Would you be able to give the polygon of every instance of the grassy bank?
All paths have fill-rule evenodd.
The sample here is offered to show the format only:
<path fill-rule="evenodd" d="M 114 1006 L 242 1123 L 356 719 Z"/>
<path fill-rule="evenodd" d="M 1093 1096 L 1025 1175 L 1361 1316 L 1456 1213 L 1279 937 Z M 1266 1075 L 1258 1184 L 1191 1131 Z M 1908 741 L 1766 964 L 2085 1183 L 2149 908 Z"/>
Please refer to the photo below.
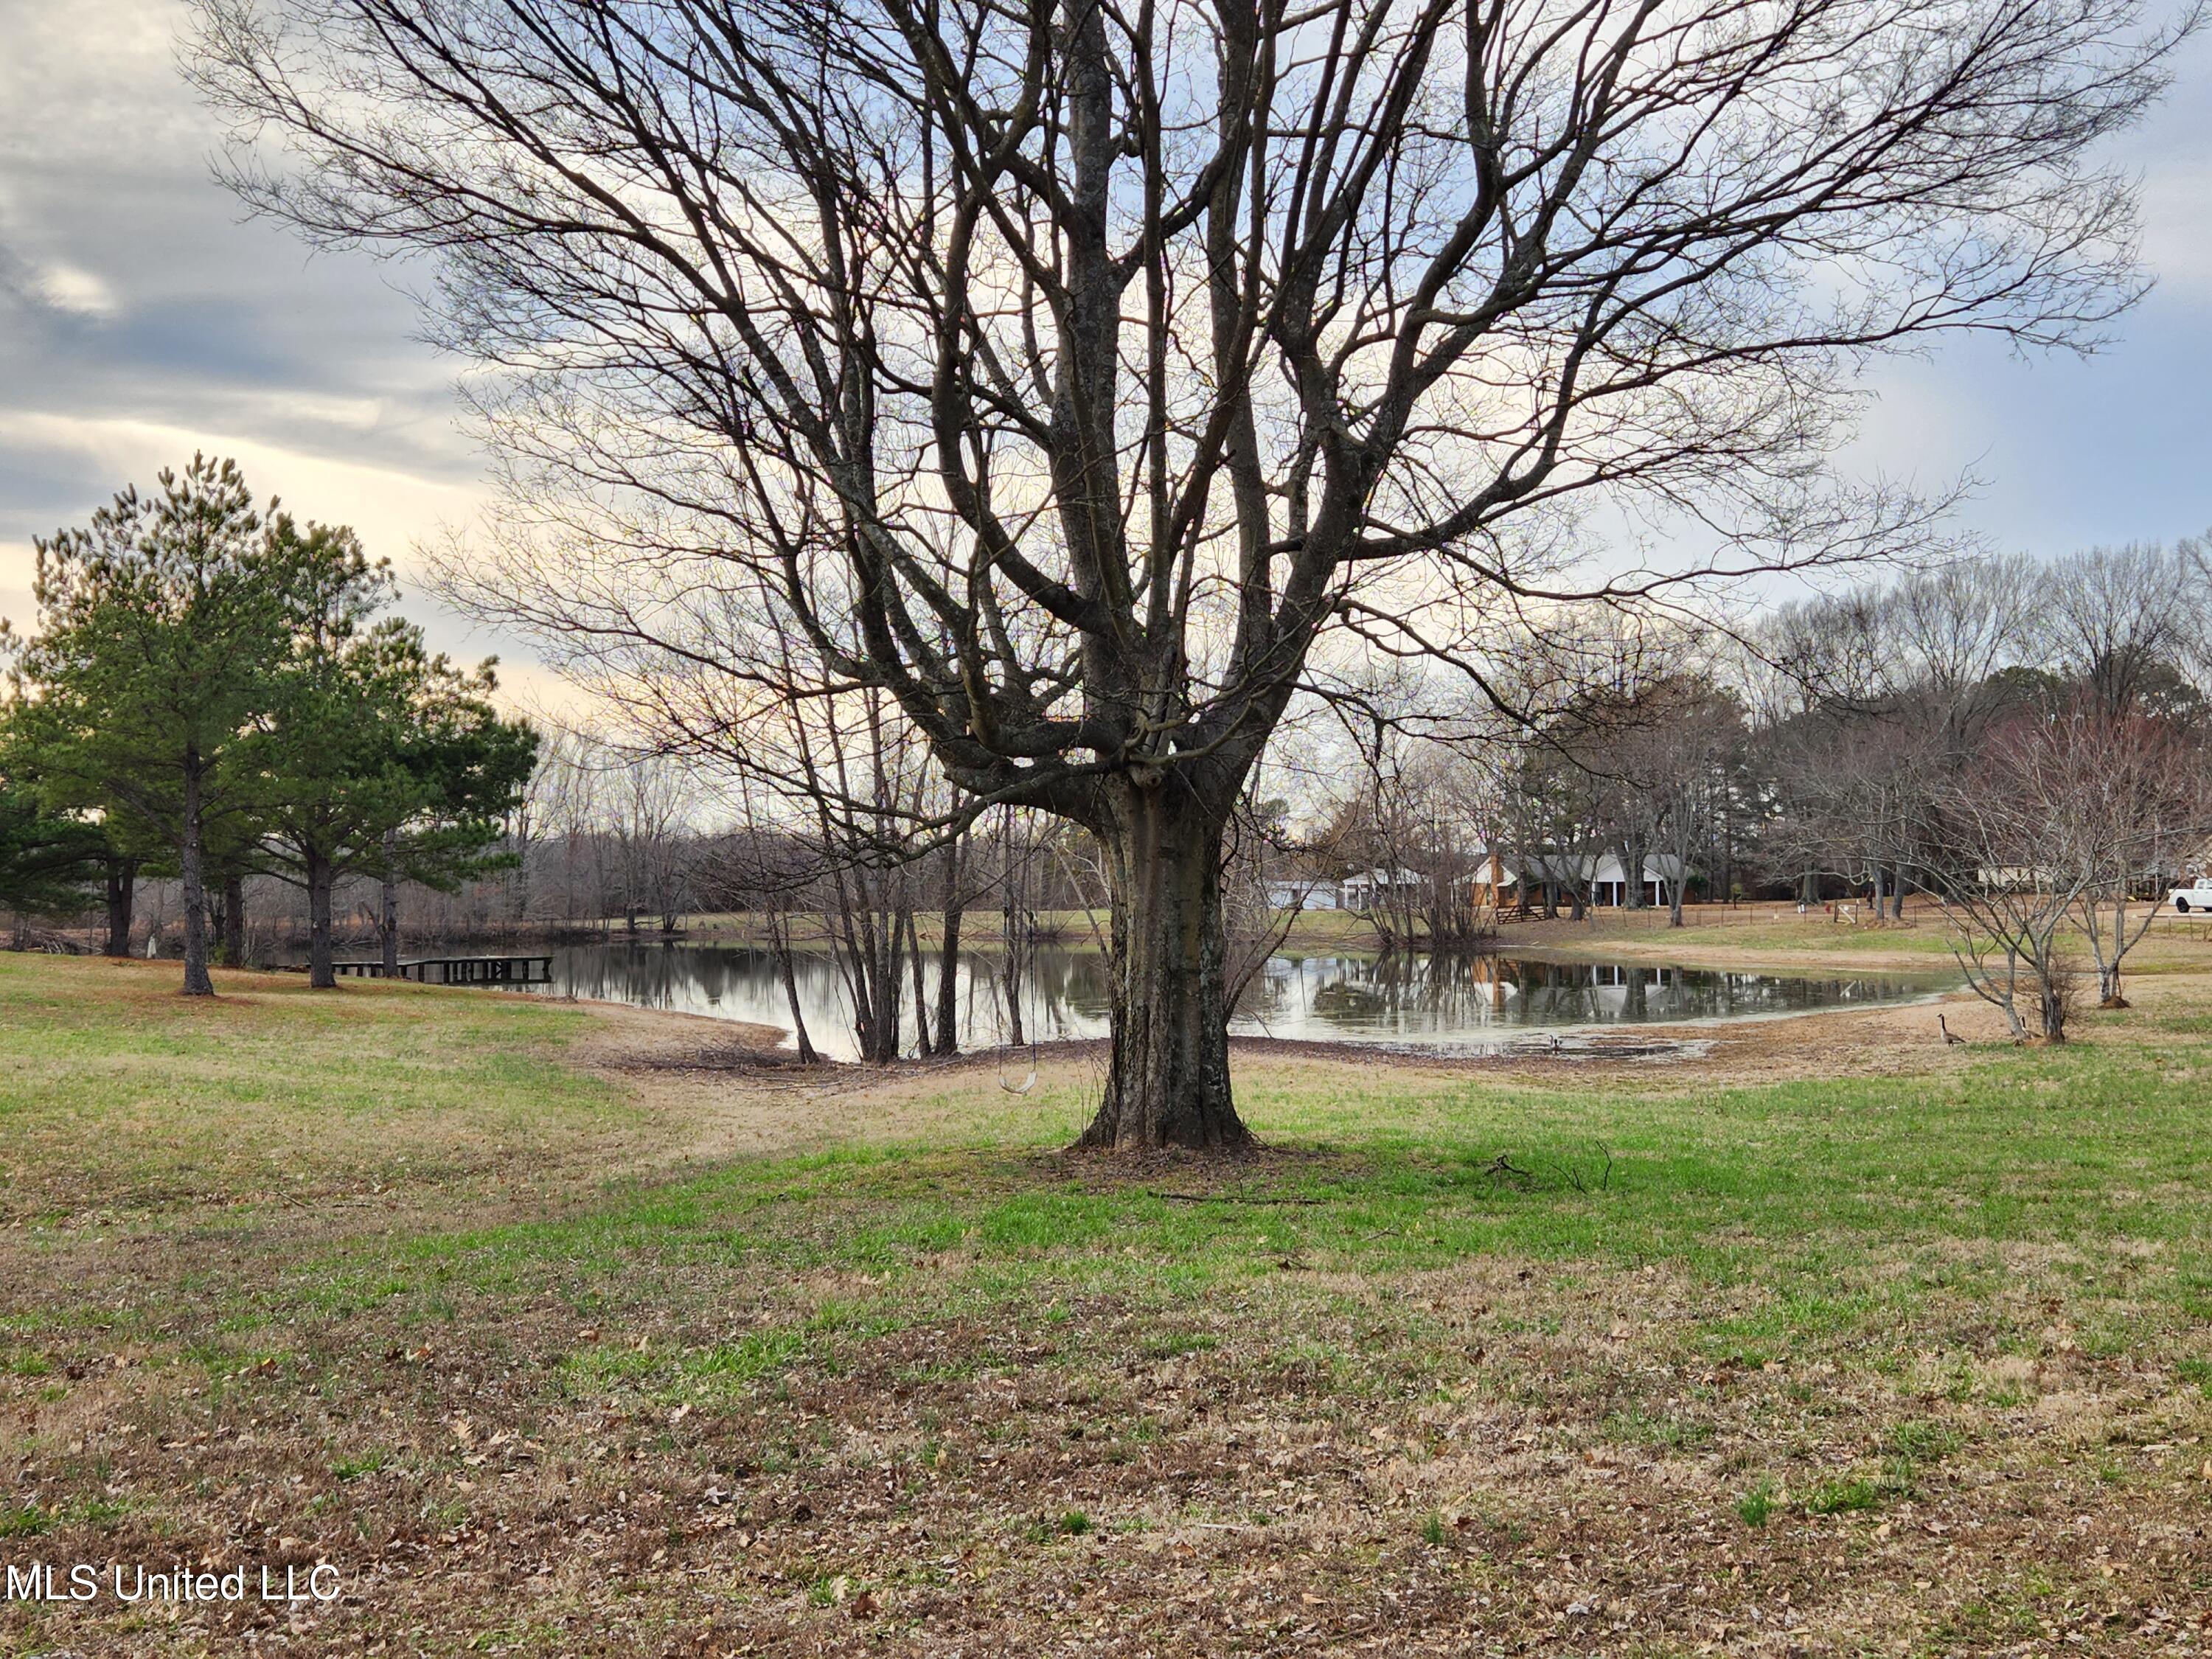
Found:
<path fill-rule="evenodd" d="M 1952 963 L 1952 931 L 1937 905 L 1916 897 L 1903 920 L 1871 921 L 1861 911 L 1830 914 L 1820 906 L 1801 917 L 1792 902 L 1768 901 L 1686 906 L 1683 927 L 1674 928 L 1663 908 L 1592 909 L 1583 920 L 1506 917 L 1496 928 L 1495 948 L 1502 953 L 1567 954 L 1644 959 L 1696 965 L 1821 969 L 1839 963 L 1947 970 Z M 2160 915 L 2128 960 L 2130 972 L 2195 971 L 2212 963 L 2212 918 Z M 1312 910 L 1285 918 L 1281 950 L 1291 956 L 1375 953 L 1382 939 L 1369 918 L 1340 910 Z M 1060 910 L 1038 913 L 1046 941 L 1056 949 L 1101 950 L 1107 919 L 1103 912 Z M 685 939 L 700 943 L 767 944 L 765 925 L 742 913 L 713 913 L 684 918 Z M 987 954 L 999 947 L 1000 919 L 995 912 L 976 911 L 963 918 L 963 944 Z M 793 934 L 802 948 L 828 948 L 817 918 L 794 918 Z M 916 918 L 919 934 L 927 946 L 942 938 L 939 915 L 922 911 Z M 2091 961 L 2086 939 L 2075 937 L 2072 954 L 2085 969 Z M 617 924 L 607 936 L 617 944 L 627 937 Z"/>
<path fill-rule="evenodd" d="M 1765 902 L 1687 907 L 1683 927 L 1672 927 L 1665 909 L 1594 911 L 1581 922 L 1534 921 L 1508 923 L 1500 929 L 1500 948 L 1553 947 L 1684 959 L 1763 957 L 1779 965 L 1836 961 L 1891 959 L 1939 966 L 1951 962 L 1954 930 L 1934 902 L 1915 898 L 1903 920 L 1869 921 L 1863 914 L 1829 915 L 1821 906 L 1800 917 L 1792 904 Z M 2160 914 L 2126 960 L 2130 973 L 2201 971 L 2212 959 L 2212 921 Z M 2092 961 L 2086 938 L 2069 929 L 2063 934 L 2075 958 L 2085 970 Z"/>
<path fill-rule="evenodd" d="M 1097 1086 L 1084 1062 L 1048 1062 L 1035 1087 L 987 1062 L 877 1078 L 750 1071 L 681 1024 L 668 1046 L 627 1060 L 585 1012 L 465 993 L 239 978 L 215 1006 L 182 1005 L 143 967 L 0 957 L 1 1398 L 13 1486 L 0 1499 L 0 1556 L 20 1559 L 337 1563 L 349 1595 L 325 1608 L 0 1607 L 0 1640 L 27 1651 L 228 1652 L 256 1625 L 304 1652 L 2187 1652 L 2205 1647 L 2212 1532 L 2212 995 L 2178 977 L 2068 1048 L 1893 1047 L 1897 1028 L 1833 1017 L 1803 1027 L 1808 1076 L 1765 1082 L 1721 1058 L 1648 1070 L 1442 1068 L 1245 1055 L 1240 1099 L 1270 1151 L 1242 1164 L 1073 1159 L 1060 1152 Z M 731 1114 L 789 1130 L 754 1157 L 715 1152 Z"/>
<path fill-rule="evenodd" d="M 1369 953 L 1379 948 L 1380 936 L 1368 918 L 1340 910 L 1313 910 L 1288 919 L 1287 945 L 1305 951 L 1346 950 Z M 1080 951 L 1103 950 L 1109 918 L 1103 910 L 1048 909 L 1035 913 L 1041 941 L 1055 948 Z M 744 912 L 695 914 L 683 920 L 687 937 L 697 939 L 765 944 L 769 937 L 765 921 Z M 1002 939 L 1003 915 L 995 910 L 980 909 L 963 913 L 961 929 L 963 945 L 982 951 L 997 949 Z M 829 938 L 818 915 L 797 915 L 791 919 L 792 938 L 804 946 L 824 946 Z M 933 945 L 942 939 L 942 912 L 925 910 L 916 913 L 917 933 L 926 945 Z M 618 940 L 623 936 L 617 923 L 611 936 Z"/>
<path fill-rule="evenodd" d="M 178 964 L 0 955 L 0 1223 L 41 1229 L 92 1212 L 125 1215 L 224 1208 L 255 1211 L 371 1188 L 478 1199 L 512 1174 L 557 1170 L 645 1130 L 637 1104 L 562 1062 L 565 1048 L 589 1017 L 550 1004 L 499 996 L 426 999 L 380 988 L 371 995 L 313 994 L 301 975 L 217 975 L 218 1001 L 178 997 Z"/>

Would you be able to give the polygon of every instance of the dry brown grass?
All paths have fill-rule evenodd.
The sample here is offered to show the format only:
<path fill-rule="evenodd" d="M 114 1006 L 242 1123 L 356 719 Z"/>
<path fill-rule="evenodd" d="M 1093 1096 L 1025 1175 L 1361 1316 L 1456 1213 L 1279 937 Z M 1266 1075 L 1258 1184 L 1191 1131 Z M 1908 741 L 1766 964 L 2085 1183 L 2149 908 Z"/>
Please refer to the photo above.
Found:
<path fill-rule="evenodd" d="M 218 1007 L 183 1011 L 126 969 L 13 963 L 0 969 L 9 1225 L 0 1235 L 0 1419 L 9 1425 L 0 1559 L 340 1565 L 348 1594 L 330 1607 L 0 1608 L 0 1646 L 48 1653 L 1164 1654 L 2201 1653 L 2212 1644 L 2212 1417 L 2203 1300 L 2212 1199 L 2197 1135 L 2211 1062 L 2203 981 L 2160 980 L 2075 1054 L 1941 1044 L 1925 1008 L 1832 1014 L 1716 1030 L 1709 1051 L 1659 1064 L 1339 1059 L 1244 1044 L 1239 1088 L 1275 1151 L 1236 1166 L 1061 1156 L 1095 1081 L 1084 1056 L 1050 1060 L 1026 1095 L 989 1060 L 885 1074 L 764 1066 L 725 1025 L 443 993 L 349 990 L 318 1006 L 289 985 L 234 984 Z M 1620 1153 L 1610 1186 L 1582 1191 L 1585 1134 Z M 1499 1151 L 1532 1176 L 1483 1178 Z"/>

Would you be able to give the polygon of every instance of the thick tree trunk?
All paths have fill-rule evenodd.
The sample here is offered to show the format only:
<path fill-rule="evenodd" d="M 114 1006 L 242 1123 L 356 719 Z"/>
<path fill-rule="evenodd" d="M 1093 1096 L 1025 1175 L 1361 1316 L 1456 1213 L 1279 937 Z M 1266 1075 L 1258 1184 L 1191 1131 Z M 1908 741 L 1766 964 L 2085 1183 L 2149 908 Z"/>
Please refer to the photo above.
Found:
<path fill-rule="evenodd" d="M 204 996 L 214 994 L 210 971 L 203 870 L 204 763 L 196 750 L 187 750 L 184 763 L 182 843 L 179 850 L 185 954 L 183 995 Z"/>
<path fill-rule="evenodd" d="M 917 922 L 913 912 L 906 915 L 907 939 L 910 954 L 909 963 L 915 994 L 918 1055 L 925 1058 L 935 1051 L 927 994 L 926 956 L 920 945 Z"/>
<path fill-rule="evenodd" d="M 1221 821 L 1190 805 L 1172 785 L 1128 790 L 1105 841 L 1112 900 L 1111 1052 L 1103 1100 L 1081 1144 L 1121 1149 L 1238 1147 L 1252 1140 L 1234 1109 L 1229 1069 L 1224 989 L 1224 938 L 1219 883 Z"/>
<path fill-rule="evenodd" d="M 383 839 L 384 864 L 381 884 L 379 928 L 381 969 L 386 978 L 397 978 L 398 970 L 398 837 L 396 830 L 387 831 Z"/>
<path fill-rule="evenodd" d="M 331 988 L 336 987 L 332 948 L 331 888 L 332 874 L 328 860 L 311 850 L 306 857 L 306 872 L 310 914 L 310 986 L 314 988 Z"/>
<path fill-rule="evenodd" d="M 2042 1030 L 2046 1041 L 2055 1045 L 2067 1041 L 2065 1027 L 2067 1011 L 2063 992 L 2054 981 L 2046 977 L 2039 987 L 2039 995 Z"/>
<path fill-rule="evenodd" d="M 132 927 L 137 860 L 132 858 L 112 857 L 106 861 L 106 899 L 107 927 L 105 953 L 110 957 L 128 957 L 131 953 L 131 934 Z"/>
<path fill-rule="evenodd" d="M 935 1042 L 931 1053 L 945 1057 L 958 1053 L 957 1004 L 957 974 L 960 934 L 963 912 L 961 883 L 961 842 L 956 841 L 947 851 L 938 981 Z"/>
<path fill-rule="evenodd" d="M 243 873 L 234 869 L 226 871 L 224 875 L 222 904 L 223 910 L 222 952 L 226 965 L 235 968 L 244 966 Z"/>

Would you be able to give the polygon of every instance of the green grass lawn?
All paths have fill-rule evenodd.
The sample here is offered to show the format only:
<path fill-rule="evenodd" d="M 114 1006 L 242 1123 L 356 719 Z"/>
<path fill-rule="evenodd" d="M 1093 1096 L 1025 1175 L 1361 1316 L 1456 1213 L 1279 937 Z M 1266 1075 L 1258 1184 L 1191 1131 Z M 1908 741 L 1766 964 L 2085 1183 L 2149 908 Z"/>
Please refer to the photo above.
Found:
<path fill-rule="evenodd" d="M 429 999 L 419 988 L 366 984 L 313 994 L 302 975 L 222 975 L 222 998 L 208 1003 L 178 997 L 175 963 L 122 963 L 0 953 L 0 1223 L 49 1223 L 88 1208 L 118 1213 L 184 1206 L 283 1205 L 344 1189 L 406 1187 L 416 1194 L 454 1185 L 474 1193 L 505 1171 L 548 1166 L 639 1128 L 637 1106 L 562 1062 L 564 1046 L 587 1018 L 574 1010 L 509 996 Z"/>
<path fill-rule="evenodd" d="M 2212 1008 L 2198 983 L 2087 1021 L 2068 1048 L 1926 1049 L 1923 1068 L 1872 1079 L 1840 1048 L 1827 1078 L 1752 1085 L 1718 1066 L 1550 1076 L 1255 1058 L 1238 1085 L 1267 1155 L 1234 1164 L 1064 1156 L 1095 1083 L 1079 1065 L 1048 1065 L 1036 1093 L 1008 1094 L 988 1064 L 822 1087 L 734 1077 L 675 1094 L 574 1067 L 583 1012 L 474 993 L 240 981 L 216 1005 L 180 1004 L 141 968 L 0 957 L 0 1149 L 6 1171 L 0 1401 L 15 1490 L 0 1496 L 0 1555 L 106 1559 L 168 1553 L 339 1563 L 356 1599 L 300 1616 L 293 1651 L 1331 1653 L 1377 1640 L 1404 1651 L 2196 1652 L 2212 1604 Z M 282 1612 L 40 1608 L 0 1606 L 0 1639 L 28 1651 L 218 1652 Z M 665 1167 L 658 1155 L 768 1088 L 827 1149 Z"/>

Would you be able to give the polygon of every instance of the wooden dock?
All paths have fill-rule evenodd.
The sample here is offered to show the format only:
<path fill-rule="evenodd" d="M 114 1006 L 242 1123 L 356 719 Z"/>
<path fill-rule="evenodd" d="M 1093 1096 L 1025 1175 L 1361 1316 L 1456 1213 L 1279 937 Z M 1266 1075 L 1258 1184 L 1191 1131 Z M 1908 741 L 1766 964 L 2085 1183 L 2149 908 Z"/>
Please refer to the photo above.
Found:
<path fill-rule="evenodd" d="M 516 985 L 551 983 L 550 955 L 436 957 L 407 959 L 398 962 L 397 976 L 423 983 L 446 985 Z M 380 959 L 333 963 L 334 972 L 340 976 L 380 978 L 388 976 Z"/>

